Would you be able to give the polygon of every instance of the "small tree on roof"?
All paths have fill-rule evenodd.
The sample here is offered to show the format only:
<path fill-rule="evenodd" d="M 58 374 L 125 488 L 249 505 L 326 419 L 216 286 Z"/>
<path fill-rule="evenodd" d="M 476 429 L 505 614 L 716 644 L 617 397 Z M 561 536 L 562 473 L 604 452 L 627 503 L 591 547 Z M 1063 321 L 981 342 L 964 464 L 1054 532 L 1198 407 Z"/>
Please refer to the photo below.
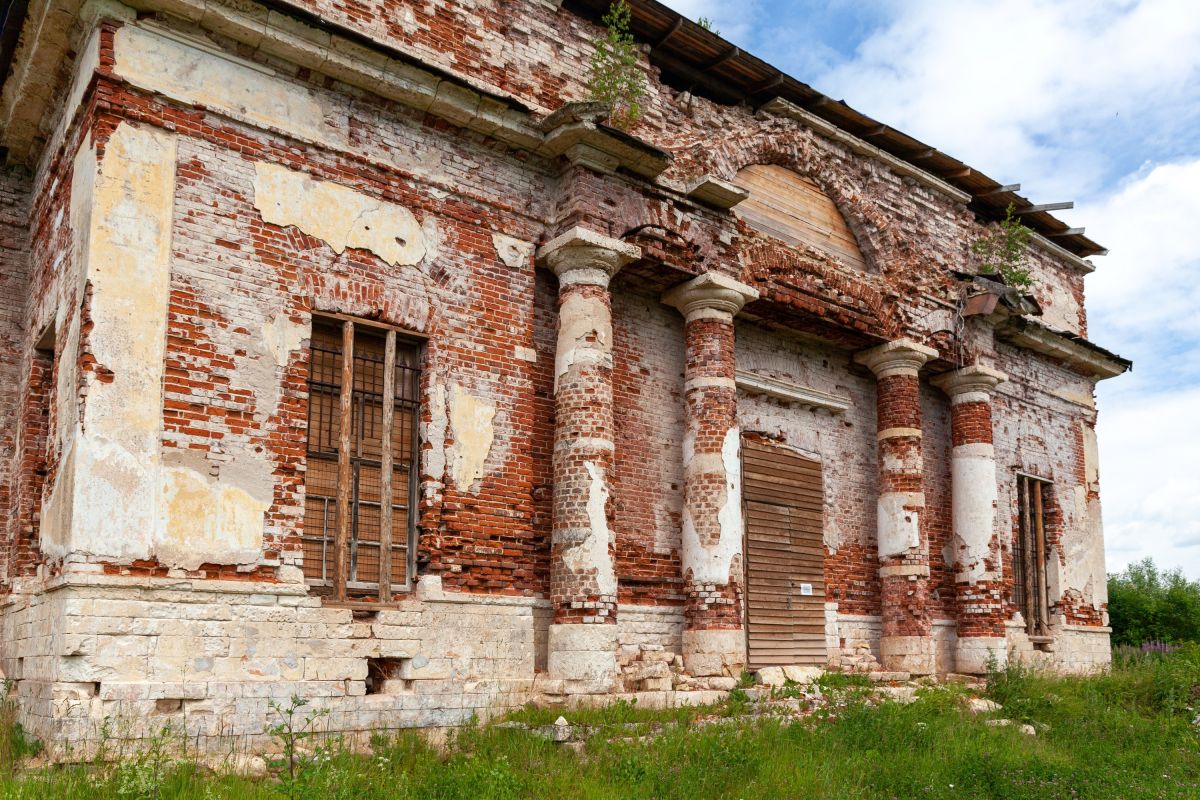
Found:
<path fill-rule="evenodd" d="M 1021 289 L 1029 289 L 1033 283 L 1030 270 L 1027 265 L 1027 252 L 1032 230 L 1017 219 L 1014 205 L 1010 203 L 1006 210 L 1005 217 L 972 243 L 971 249 L 980 261 L 980 273 L 986 275 L 998 275 L 1010 286 Z"/>
<path fill-rule="evenodd" d="M 612 103 L 610 122 L 622 129 L 630 129 L 641 116 L 641 99 L 646 93 L 646 76 L 639 66 L 639 56 L 635 40 L 630 32 L 631 10 L 624 0 L 612 4 L 603 19 L 608 31 L 605 35 L 594 40 L 595 50 L 591 58 L 589 85 L 592 99 Z"/>

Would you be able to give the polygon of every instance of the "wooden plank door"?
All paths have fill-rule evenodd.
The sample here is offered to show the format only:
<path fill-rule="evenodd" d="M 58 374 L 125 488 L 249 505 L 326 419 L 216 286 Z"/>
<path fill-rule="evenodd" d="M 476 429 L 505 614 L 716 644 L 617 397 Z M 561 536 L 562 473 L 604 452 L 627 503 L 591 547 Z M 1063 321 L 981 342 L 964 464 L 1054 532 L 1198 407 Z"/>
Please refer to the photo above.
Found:
<path fill-rule="evenodd" d="M 826 660 L 824 597 L 823 484 L 820 463 L 779 446 L 744 437 L 743 442 L 743 488 L 745 523 L 746 603 L 749 666 L 754 667 L 795 664 L 824 664 Z"/>

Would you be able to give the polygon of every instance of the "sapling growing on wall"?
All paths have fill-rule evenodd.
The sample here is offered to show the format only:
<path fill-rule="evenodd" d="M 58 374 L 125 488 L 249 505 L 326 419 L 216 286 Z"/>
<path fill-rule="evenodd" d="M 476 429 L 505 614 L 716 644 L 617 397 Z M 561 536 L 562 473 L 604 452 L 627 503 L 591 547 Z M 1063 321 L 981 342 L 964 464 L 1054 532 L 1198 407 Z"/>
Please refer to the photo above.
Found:
<path fill-rule="evenodd" d="M 646 78 L 638 63 L 638 53 L 635 41 L 630 32 L 631 11 L 624 0 L 619 0 L 611 5 L 603 20 L 608 32 L 594 41 L 595 50 L 591 58 L 589 86 L 592 99 L 612 103 L 610 122 L 622 129 L 630 129 L 642 115 L 641 100 L 646 93 Z"/>
<path fill-rule="evenodd" d="M 986 275 L 999 275 L 1008 285 L 1022 289 L 1030 288 L 1033 282 L 1027 263 L 1027 251 L 1032 230 L 1023 224 L 1016 218 L 1014 205 L 1007 206 L 1005 217 L 972 243 L 971 248 L 980 263 L 980 273 Z"/>

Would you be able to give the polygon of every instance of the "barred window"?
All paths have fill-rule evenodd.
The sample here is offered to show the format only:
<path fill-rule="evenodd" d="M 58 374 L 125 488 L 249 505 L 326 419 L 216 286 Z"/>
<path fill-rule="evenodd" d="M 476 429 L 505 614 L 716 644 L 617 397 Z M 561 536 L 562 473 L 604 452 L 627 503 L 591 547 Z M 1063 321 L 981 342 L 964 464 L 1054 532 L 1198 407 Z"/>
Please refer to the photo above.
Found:
<path fill-rule="evenodd" d="M 1017 480 L 1018 510 L 1018 526 L 1013 548 L 1013 588 L 1011 601 L 1018 607 L 1024 618 L 1028 635 L 1040 640 L 1049 634 L 1049 608 L 1046 578 L 1047 549 L 1046 542 L 1046 501 L 1051 487 L 1047 480 L 1018 473 Z"/>
<path fill-rule="evenodd" d="M 313 321 L 310 362 L 305 515 L 302 537 L 306 580 L 320 592 L 339 602 L 369 600 L 390 601 L 394 592 L 411 589 L 416 533 L 415 507 L 418 449 L 420 343 L 368 321 L 317 317 Z"/>

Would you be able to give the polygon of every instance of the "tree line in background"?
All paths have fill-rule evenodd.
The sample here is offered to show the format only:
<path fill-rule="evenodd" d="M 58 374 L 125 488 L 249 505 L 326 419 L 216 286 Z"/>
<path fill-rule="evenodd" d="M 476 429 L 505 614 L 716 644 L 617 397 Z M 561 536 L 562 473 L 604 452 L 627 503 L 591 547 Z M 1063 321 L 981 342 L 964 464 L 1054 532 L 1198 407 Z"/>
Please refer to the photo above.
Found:
<path fill-rule="evenodd" d="M 1200 642 L 1200 581 L 1189 581 L 1179 568 L 1164 570 L 1159 568 L 1150 557 L 1128 565 L 1124 571 L 1108 576 L 1108 608 L 1114 646 L 1126 645 L 1139 647 L 1151 643 L 1179 644 L 1186 642 Z"/>

